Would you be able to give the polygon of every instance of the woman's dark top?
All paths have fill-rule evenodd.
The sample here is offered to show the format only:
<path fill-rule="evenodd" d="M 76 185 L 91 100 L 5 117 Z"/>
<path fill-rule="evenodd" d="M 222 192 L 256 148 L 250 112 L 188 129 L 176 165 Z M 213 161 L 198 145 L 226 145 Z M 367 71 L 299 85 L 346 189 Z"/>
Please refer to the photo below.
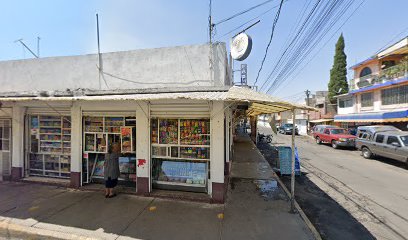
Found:
<path fill-rule="evenodd" d="M 108 178 L 114 179 L 118 179 L 119 175 L 120 175 L 119 166 L 119 159 L 120 155 L 117 153 L 107 153 L 105 156 L 104 180 L 108 180 Z"/>

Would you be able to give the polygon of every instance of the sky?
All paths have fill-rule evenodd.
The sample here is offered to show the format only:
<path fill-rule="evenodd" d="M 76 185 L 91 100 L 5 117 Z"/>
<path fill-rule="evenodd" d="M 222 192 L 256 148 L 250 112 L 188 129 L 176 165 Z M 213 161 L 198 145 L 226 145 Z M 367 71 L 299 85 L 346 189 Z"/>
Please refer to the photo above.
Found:
<path fill-rule="evenodd" d="M 106 52 L 208 43 L 208 26 L 209 0 L 151 0 L 147 1 L 137 0 L 65 0 L 1 0 L 0 29 L 0 61 L 31 58 L 31 54 L 14 40 L 21 39 L 33 50 L 37 49 L 37 35 L 40 39 L 40 56 L 45 57 L 89 54 L 97 52 L 96 29 L 96 18 L 94 14 L 99 13 L 101 51 Z M 335 34 L 336 26 L 320 43 L 305 62 L 309 62 L 297 76 L 290 78 L 273 92 L 274 96 L 293 101 L 302 101 L 304 97 L 303 92 L 307 89 L 312 91 L 327 90 L 330 69 L 333 63 L 334 47 L 340 33 L 344 34 L 348 66 L 365 59 L 372 55 L 385 45 L 390 44 L 408 35 L 408 22 L 406 18 L 407 0 L 365 0 L 363 4 L 339 31 Z M 306 0 L 287 0 L 282 7 L 280 18 L 276 27 L 263 70 L 258 81 L 262 83 L 283 51 L 284 46 L 301 12 Z M 253 85 L 270 37 L 272 25 L 277 8 L 260 17 L 261 22 L 246 32 L 253 38 L 253 47 L 250 56 L 243 62 L 234 62 L 237 69 L 241 63 L 248 63 L 248 84 Z M 213 4 L 212 13 L 213 21 L 217 22 L 266 0 L 212 0 Z M 275 0 L 263 6 L 217 26 L 215 40 L 229 43 L 232 34 L 222 37 L 226 33 L 279 3 Z M 352 79 L 353 73 L 349 70 L 348 77 Z M 235 81 L 239 81 L 239 76 L 236 72 Z M 333 39 L 328 38 L 334 33 Z"/>

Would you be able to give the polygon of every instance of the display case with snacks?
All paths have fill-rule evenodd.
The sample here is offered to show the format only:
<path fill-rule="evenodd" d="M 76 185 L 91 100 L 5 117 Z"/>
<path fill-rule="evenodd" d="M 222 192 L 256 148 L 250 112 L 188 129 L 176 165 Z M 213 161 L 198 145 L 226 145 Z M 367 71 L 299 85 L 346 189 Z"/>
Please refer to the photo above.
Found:
<path fill-rule="evenodd" d="M 164 119 L 156 118 L 151 120 L 151 136 L 152 148 L 153 170 L 153 182 L 157 188 L 169 188 L 164 185 L 173 186 L 169 189 L 183 189 L 195 191 L 201 191 L 206 187 L 210 156 L 210 119 Z"/>
<path fill-rule="evenodd" d="M 126 126 L 120 128 L 121 138 L 121 152 L 124 153 L 131 153 L 135 152 L 134 146 L 133 142 L 134 142 L 133 136 L 132 132 L 133 134 L 134 127 L 130 127 Z"/>
<path fill-rule="evenodd" d="M 29 132 L 30 136 L 29 140 L 30 152 L 28 156 L 29 166 L 29 175 L 56 177 L 61 178 L 70 178 L 70 164 L 71 142 L 71 120 L 69 116 L 39 115 L 32 115 L 30 118 L 30 130 Z"/>

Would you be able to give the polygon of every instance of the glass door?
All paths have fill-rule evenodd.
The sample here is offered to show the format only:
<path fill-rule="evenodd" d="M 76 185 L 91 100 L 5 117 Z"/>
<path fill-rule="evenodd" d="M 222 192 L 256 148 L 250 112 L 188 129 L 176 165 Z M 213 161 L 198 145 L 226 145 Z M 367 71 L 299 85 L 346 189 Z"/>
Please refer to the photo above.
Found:
<path fill-rule="evenodd" d="M 0 119 L 0 180 L 5 176 L 9 176 L 11 173 L 11 124 L 11 120 L 9 119 Z"/>

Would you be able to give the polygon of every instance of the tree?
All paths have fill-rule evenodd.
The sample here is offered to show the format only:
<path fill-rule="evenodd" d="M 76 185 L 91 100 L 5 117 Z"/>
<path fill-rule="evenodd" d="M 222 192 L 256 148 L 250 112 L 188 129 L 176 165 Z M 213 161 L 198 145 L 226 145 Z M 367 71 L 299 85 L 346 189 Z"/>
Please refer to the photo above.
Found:
<path fill-rule="evenodd" d="M 328 92 L 329 90 L 328 96 L 331 103 L 337 102 L 334 96 L 348 92 L 349 88 L 347 80 L 347 57 L 344 51 L 345 46 L 343 34 L 341 34 L 336 44 L 335 49 L 334 62 L 332 67 L 330 71 L 330 80 L 328 86 Z"/>

